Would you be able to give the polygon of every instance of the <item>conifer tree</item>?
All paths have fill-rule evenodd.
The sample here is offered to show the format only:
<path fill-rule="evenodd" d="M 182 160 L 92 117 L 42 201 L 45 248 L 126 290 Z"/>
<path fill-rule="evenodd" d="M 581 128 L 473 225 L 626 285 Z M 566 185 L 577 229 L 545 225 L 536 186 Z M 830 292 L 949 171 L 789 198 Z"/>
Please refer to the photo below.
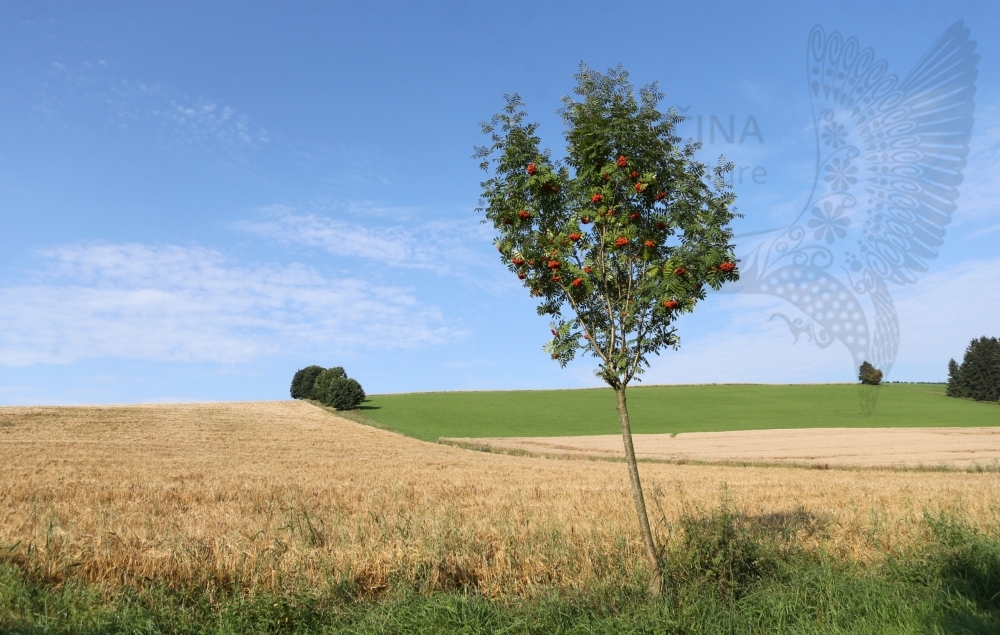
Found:
<path fill-rule="evenodd" d="M 949 361 L 948 373 L 949 377 L 947 395 L 955 397 L 961 397 L 984 401 L 1000 401 L 1000 340 L 984 336 L 972 340 L 965 351 L 963 362 L 959 365 L 953 360 Z"/>
<path fill-rule="evenodd" d="M 961 377 L 961 368 L 955 360 L 951 359 L 948 365 L 948 382 L 947 395 L 954 397 L 967 397 Z"/>

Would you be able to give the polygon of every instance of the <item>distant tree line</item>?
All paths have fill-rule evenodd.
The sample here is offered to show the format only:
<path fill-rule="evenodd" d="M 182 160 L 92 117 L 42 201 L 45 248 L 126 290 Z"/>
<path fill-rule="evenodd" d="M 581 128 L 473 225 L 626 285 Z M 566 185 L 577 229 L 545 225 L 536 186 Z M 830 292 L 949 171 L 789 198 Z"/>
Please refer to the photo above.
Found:
<path fill-rule="evenodd" d="M 320 366 L 313 365 L 299 370 L 294 374 L 290 390 L 292 399 L 310 399 L 339 410 L 348 410 L 357 408 L 366 398 L 364 390 L 356 380 L 348 377 L 343 367 L 324 368 Z"/>
<path fill-rule="evenodd" d="M 967 398 L 983 401 L 1000 402 L 1000 339 L 984 337 L 972 340 L 966 349 L 962 363 L 958 364 L 953 358 L 948 365 L 948 382 L 947 395 L 954 397 Z"/>

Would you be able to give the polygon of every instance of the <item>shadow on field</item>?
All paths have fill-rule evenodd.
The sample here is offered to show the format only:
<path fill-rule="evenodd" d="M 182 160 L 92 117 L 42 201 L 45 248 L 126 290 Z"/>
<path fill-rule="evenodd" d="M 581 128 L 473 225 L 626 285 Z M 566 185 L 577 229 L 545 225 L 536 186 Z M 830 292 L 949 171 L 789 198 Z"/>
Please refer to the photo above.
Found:
<path fill-rule="evenodd" d="M 1000 544 L 965 524 L 945 517 L 927 518 L 940 547 L 933 555 L 930 569 L 936 572 L 940 590 L 947 600 L 941 625 L 945 632 L 958 633 L 993 634 L 1000 632 Z"/>
<path fill-rule="evenodd" d="M 706 630 L 697 632 L 744 632 L 744 628 L 732 628 L 743 619 L 765 631 L 779 632 L 778 624 L 808 626 L 816 632 L 880 632 L 889 625 L 907 624 L 932 633 L 964 633 L 980 635 L 1000 633 L 1000 542 L 995 535 L 983 533 L 965 522 L 948 516 L 926 517 L 930 540 L 924 545 L 888 555 L 882 563 L 854 563 L 838 560 L 823 550 L 803 549 L 804 539 L 815 535 L 822 543 L 832 519 L 825 515 L 815 515 L 802 510 L 755 515 L 734 512 L 725 505 L 711 513 L 685 514 L 664 555 L 673 615 L 682 617 L 686 614 L 715 617 L 702 623 Z M 786 624 L 789 615 L 799 616 Z"/>

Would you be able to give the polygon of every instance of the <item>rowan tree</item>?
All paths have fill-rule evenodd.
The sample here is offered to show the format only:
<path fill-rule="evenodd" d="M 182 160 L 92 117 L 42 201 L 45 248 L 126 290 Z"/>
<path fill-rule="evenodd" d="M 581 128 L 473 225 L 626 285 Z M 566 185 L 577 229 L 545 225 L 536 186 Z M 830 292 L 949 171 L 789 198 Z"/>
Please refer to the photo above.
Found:
<path fill-rule="evenodd" d="M 518 95 L 505 95 L 506 107 L 482 127 L 493 143 L 475 149 L 487 175 L 479 209 L 498 232 L 495 242 L 503 262 L 538 301 L 537 313 L 551 317 L 552 340 L 544 348 L 563 367 L 581 352 L 598 358 L 597 375 L 615 391 L 620 424 L 641 536 L 651 570 L 650 593 L 658 594 L 662 586 L 662 568 L 650 528 L 633 447 L 625 389 L 649 364 L 649 357 L 665 348 L 677 348 L 680 342 L 675 323 L 679 316 L 692 312 L 708 290 L 738 279 L 730 222 L 737 216 L 733 207 L 735 197 L 724 178 L 733 165 L 723 159 L 711 170 L 694 158 L 698 143 L 682 144 L 674 129 L 682 119 L 672 108 L 663 114 L 657 107 L 663 96 L 655 83 L 635 91 L 621 66 L 603 75 L 581 64 L 573 97 L 564 97 L 561 113 L 565 126 L 566 157 L 553 161 L 550 150 L 541 150 L 536 123 L 528 123 Z"/>

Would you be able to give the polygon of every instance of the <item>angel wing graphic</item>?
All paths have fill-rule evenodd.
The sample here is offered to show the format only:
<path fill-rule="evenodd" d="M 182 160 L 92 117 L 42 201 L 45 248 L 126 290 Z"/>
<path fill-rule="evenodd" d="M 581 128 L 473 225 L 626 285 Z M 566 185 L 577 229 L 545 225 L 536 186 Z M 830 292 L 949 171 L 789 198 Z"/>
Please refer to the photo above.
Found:
<path fill-rule="evenodd" d="M 891 294 L 892 286 L 913 284 L 937 255 L 956 205 L 973 124 L 977 55 L 968 30 L 961 20 L 946 30 L 903 80 L 888 72 L 889 64 L 852 38 L 814 26 L 809 36 L 806 68 L 816 134 L 816 169 L 811 195 L 798 217 L 787 227 L 760 233 L 764 236 L 742 259 L 739 292 L 768 294 L 785 300 L 799 311 L 791 317 L 778 312 L 770 317 L 786 321 L 796 342 L 802 335 L 823 349 L 839 341 L 852 355 L 855 370 L 866 359 L 889 375 L 899 347 L 899 325 Z M 877 392 L 861 392 L 862 409 L 868 415 L 874 410 Z"/>

